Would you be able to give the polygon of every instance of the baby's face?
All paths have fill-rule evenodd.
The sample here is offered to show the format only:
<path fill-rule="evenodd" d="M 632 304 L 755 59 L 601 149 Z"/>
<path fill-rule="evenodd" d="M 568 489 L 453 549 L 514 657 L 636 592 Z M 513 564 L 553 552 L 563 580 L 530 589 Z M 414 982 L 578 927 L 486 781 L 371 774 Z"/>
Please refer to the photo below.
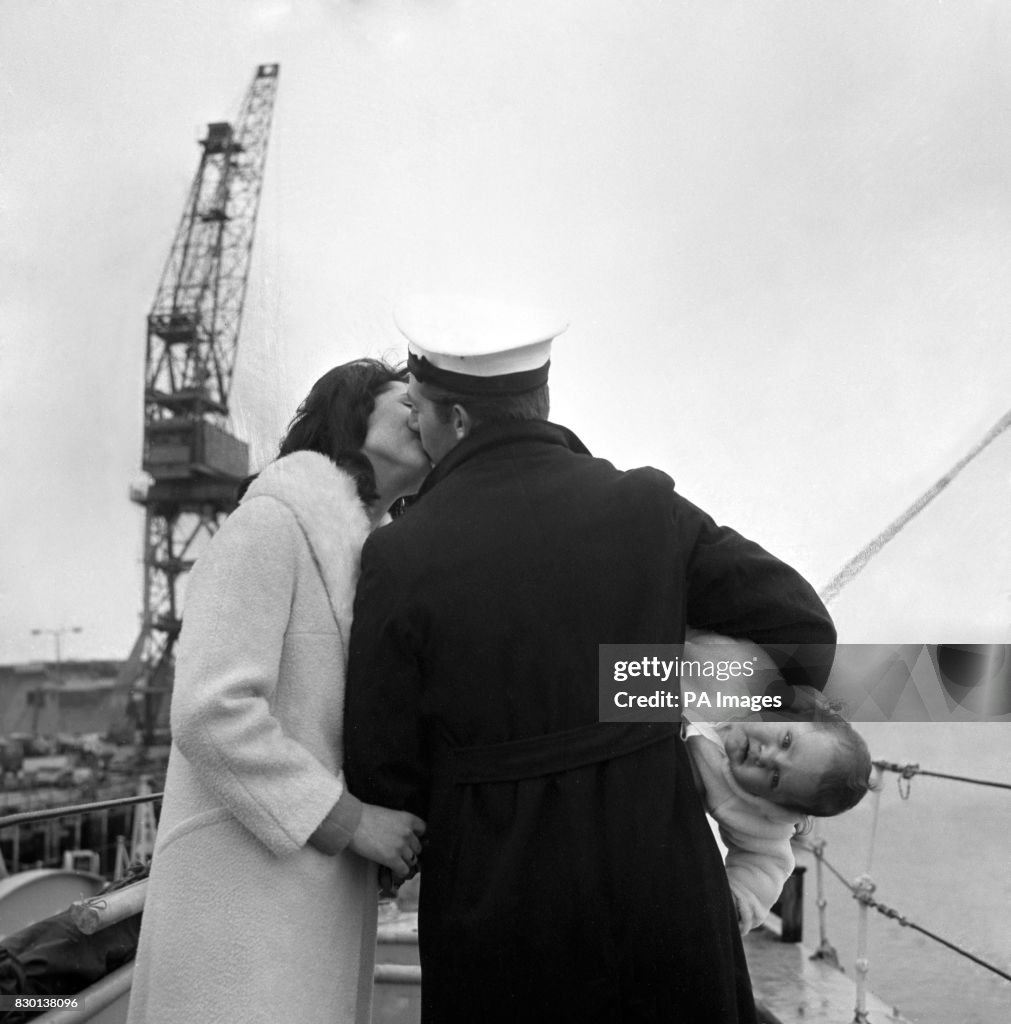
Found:
<path fill-rule="evenodd" d="M 831 762 L 834 750 L 833 730 L 817 728 L 809 722 L 768 722 L 743 720 L 729 723 L 720 727 L 733 778 L 746 792 L 789 807 L 805 806 L 812 800 L 823 772 Z"/>

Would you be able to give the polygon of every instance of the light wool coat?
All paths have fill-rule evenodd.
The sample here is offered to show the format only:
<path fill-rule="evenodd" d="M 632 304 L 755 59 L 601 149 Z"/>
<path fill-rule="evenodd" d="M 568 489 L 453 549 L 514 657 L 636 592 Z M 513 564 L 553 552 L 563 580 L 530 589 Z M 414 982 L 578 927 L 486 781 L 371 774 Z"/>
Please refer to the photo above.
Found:
<path fill-rule="evenodd" d="M 347 644 L 361 549 L 371 526 L 352 479 L 319 453 L 298 452 L 272 463 L 260 475 L 194 567 L 188 585 L 172 707 L 173 746 L 134 975 L 129 1024 L 257 1022 L 367 1022 L 370 1018 L 377 898 L 374 866 L 347 850 L 330 857 L 305 844 L 343 792 L 341 737 Z"/>

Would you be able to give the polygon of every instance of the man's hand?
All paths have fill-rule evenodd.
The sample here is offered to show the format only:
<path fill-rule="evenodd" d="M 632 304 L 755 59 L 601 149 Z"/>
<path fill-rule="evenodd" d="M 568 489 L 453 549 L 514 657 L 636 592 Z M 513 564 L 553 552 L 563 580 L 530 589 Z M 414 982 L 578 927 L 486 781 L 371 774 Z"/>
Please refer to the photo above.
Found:
<path fill-rule="evenodd" d="M 363 804 L 361 819 L 350 841 L 349 848 L 361 856 L 389 868 L 397 878 L 406 878 L 414 867 L 421 850 L 420 836 L 425 832 L 425 822 L 406 811 L 397 811 L 375 805 Z"/>

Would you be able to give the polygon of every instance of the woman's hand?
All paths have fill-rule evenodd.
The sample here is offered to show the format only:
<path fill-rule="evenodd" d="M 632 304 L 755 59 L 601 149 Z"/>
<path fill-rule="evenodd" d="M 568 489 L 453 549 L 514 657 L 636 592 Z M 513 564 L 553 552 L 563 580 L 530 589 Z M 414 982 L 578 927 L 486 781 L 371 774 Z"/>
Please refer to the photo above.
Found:
<path fill-rule="evenodd" d="M 363 803 L 361 819 L 350 841 L 349 848 L 359 855 L 391 869 L 397 877 L 406 878 L 415 866 L 421 850 L 420 836 L 425 832 L 425 823 L 411 813 Z"/>

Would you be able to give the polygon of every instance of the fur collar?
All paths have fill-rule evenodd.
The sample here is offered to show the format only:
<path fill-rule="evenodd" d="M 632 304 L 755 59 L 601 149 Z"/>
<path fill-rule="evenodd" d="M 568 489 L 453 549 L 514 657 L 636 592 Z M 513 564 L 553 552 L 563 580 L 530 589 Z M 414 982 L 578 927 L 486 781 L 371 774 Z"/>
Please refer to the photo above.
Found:
<path fill-rule="evenodd" d="M 359 495 L 353 478 L 324 455 L 311 451 L 298 451 L 272 462 L 262 471 L 243 496 L 242 504 L 262 497 L 271 497 L 283 503 L 293 514 L 306 539 L 309 549 L 323 581 L 335 620 L 347 640 L 346 630 L 350 627 L 362 548 L 371 528 L 369 517 Z"/>

